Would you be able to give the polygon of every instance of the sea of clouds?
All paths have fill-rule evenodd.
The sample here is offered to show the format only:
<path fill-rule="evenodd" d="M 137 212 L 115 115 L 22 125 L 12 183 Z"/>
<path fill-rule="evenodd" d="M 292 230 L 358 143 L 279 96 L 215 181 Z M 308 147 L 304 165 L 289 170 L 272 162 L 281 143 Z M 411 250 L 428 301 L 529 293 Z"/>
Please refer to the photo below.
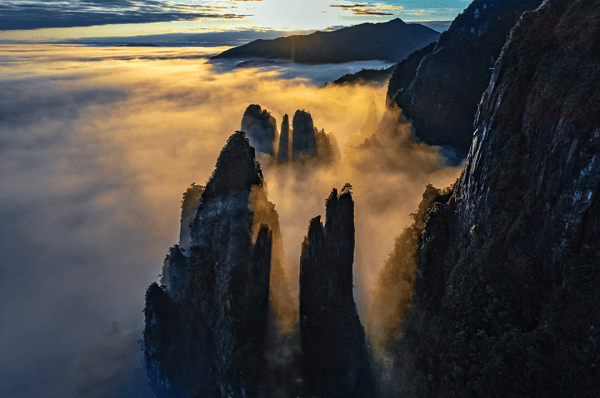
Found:
<path fill-rule="evenodd" d="M 408 223 L 428 182 L 442 188 L 454 182 L 460 169 L 446 167 L 436 149 L 412 141 L 410 124 L 399 121 L 399 110 L 385 110 L 385 86 L 322 86 L 323 82 L 368 65 L 306 66 L 288 65 L 264 68 L 238 68 L 206 59 L 216 48 L 174 48 L 94 47 L 41 44 L 0 45 L 0 267 L 0 351 L 1 395 L 6 398 L 29 397 L 148 397 L 138 340 L 141 336 L 145 288 L 158 278 L 167 249 L 177 241 L 182 193 L 193 183 L 204 184 L 211 174 L 218 155 L 230 134 L 239 129 L 243 113 L 248 104 L 261 104 L 281 123 L 282 116 L 303 108 L 311 113 L 316 127 L 335 137 L 342 159 L 332 166 L 301 170 L 263 165 L 269 200 L 276 204 L 280 217 L 287 263 L 286 276 L 297 293 L 299 251 L 311 217 L 324 213 L 324 202 L 332 188 L 352 184 L 356 207 L 357 244 L 355 270 L 356 297 L 362 312 L 368 311 L 370 292 L 397 236 Z"/>

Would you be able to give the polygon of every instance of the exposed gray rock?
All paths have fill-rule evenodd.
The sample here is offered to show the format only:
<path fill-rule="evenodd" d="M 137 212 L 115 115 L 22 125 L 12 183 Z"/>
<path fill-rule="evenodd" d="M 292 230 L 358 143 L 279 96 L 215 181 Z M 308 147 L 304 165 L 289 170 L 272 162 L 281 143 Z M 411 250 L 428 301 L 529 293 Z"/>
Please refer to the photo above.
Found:
<path fill-rule="evenodd" d="M 276 120 L 266 109 L 262 110 L 260 105 L 252 104 L 247 107 L 243 116 L 241 124 L 241 130 L 245 132 L 250 144 L 254 147 L 256 151 L 268 154 L 272 156 L 275 154 L 274 149 L 274 144 L 277 138 L 277 133 Z"/>
<path fill-rule="evenodd" d="M 469 153 L 467 165 L 452 195 L 441 196 L 430 205 L 418 257 L 418 271 L 409 318 L 391 346 L 402 347 L 395 353 L 403 379 L 399 381 L 405 396 L 452 397 L 594 396 L 600 388 L 599 286 L 600 282 L 600 158 L 600 31 L 600 2 L 592 0 L 547 0 L 537 10 L 525 13 L 512 31 L 496 65 L 476 117 L 474 140 Z"/>

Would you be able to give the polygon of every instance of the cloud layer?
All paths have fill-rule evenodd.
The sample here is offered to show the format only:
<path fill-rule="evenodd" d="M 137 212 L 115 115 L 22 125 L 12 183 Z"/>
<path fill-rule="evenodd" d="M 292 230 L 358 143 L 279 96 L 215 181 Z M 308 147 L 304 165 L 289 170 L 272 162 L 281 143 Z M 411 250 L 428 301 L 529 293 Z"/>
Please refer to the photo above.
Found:
<path fill-rule="evenodd" d="M 228 136 L 239 128 L 243 111 L 254 102 L 269 110 L 280 124 L 283 114 L 304 108 L 311 113 L 316 126 L 334 136 L 345 159 L 337 167 L 311 170 L 281 169 L 264 164 L 268 194 L 280 215 L 287 262 L 287 277 L 296 285 L 300 245 L 311 218 L 324 212 L 324 201 L 333 187 L 342 187 L 347 181 L 354 186 L 357 227 L 356 291 L 363 308 L 368 305 L 368 291 L 393 245 L 394 238 L 408 222 L 427 183 L 446 186 L 456 178 L 458 170 L 443 168 L 435 150 L 409 141 L 410 125 L 397 122 L 397 113 L 384 113 L 385 87 L 317 87 L 304 77 L 282 78 L 281 72 L 247 68 L 217 70 L 202 57 L 215 49 L 119 48 L 96 48 L 69 46 L 32 45 L 0 47 L 0 65 L 4 78 L 0 84 L 0 282 L 4 300 L 0 301 L 1 369 L 5 381 L 0 388 L 0 395 L 10 398 L 40 396 L 51 398 L 68 396 L 95 397 L 107 390 L 125 398 L 130 387 L 94 359 L 85 360 L 86 353 L 107 353 L 110 363 L 139 375 L 133 366 L 138 357 L 130 336 L 139 336 L 145 288 L 157 279 L 167 250 L 177 240 L 181 195 L 191 183 L 205 183 Z M 112 332 L 117 345 L 103 335 L 114 320 L 127 332 Z M 87 389 L 87 380 L 103 380 L 108 384 L 100 389 Z M 99 367 L 97 378 L 83 379 L 82 371 Z"/>

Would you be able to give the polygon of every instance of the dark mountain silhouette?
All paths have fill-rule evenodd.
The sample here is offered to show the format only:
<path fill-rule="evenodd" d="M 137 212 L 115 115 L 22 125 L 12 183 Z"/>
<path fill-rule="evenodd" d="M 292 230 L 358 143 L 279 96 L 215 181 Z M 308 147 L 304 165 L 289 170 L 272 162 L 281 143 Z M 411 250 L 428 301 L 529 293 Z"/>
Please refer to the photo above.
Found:
<path fill-rule="evenodd" d="M 309 113 L 303 110 L 297 110 L 294 115 L 292 122 L 293 129 L 292 150 L 292 160 L 298 160 L 302 157 L 315 157 L 318 155 L 317 150 L 317 146 L 315 134 L 315 130 L 312 117 Z"/>
<path fill-rule="evenodd" d="M 337 190 L 333 190 L 326 204 L 326 221 L 324 226 L 319 216 L 311 220 L 309 230 L 302 247 L 300 278 L 300 319 L 303 385 L 306 396 L 350 398 L 374 397 L 376 395 L 374 378 L 371 369 L 363 328 L 360 322 L 353 296 L 353 269 L 355 240 L 354 203 L 347 185 L 338 196 Z"/>
<path fill-rule="evenodd" d="M 391 62 L 397 62 L 416 50 L 438 39 L 441 34 L 420 24 L 407 24 L 398 18 L 388 22 L 376 24 L 366 23 L 330 32 L 318 32 L 308 35 L 297 35 L 269 40 L 257 40 L 241 46 L 230 49 L 212 58 L 246 58 L 253 57 L 274 59 L 290 59 L 298 63 L 337 63 L 364 60 L 385 60 Z"/>
<path fill-rule="evenodd" d="M 443 33 L 432 52 L 427 49 L 419 61 L 416 54 L 398 65 L 393 74 L 388 87 L 388 100 L 396 103 L 402 110 L 405 117 L 412 121 L 417 137 L 428 144 L 449 147 L 455 151 L 457 160 L 465 157 L 471 144 L 474 117 L 483 92 L 487 86 L 496 60 L 507 38 L 509 32 L 524 11 L 533 9 L 541 4 L 542 0 L 506 0 L 502 1 L 474 0 L 452 23 L 449 29 Z"/>
<path fill-rule="evenodd" d="M 182 209 L 182 241 L 170 250 L 163 273 L 164 286 L 151 285 L 146 294 L 144 344 L 149 378 L 155 393 L 176 397 L 247 397 L 268 396 L 273 382 L 270 378 L 282 361 L 267 362 L 267 353 L 276 354 L 278 344 L 285 344 L 278 334 L 279 330 L 290 329 L 290 316 L 295 318 L 292 302 L 281 268 L 281 238 L 274 206 L 267 201 L 262 188 L 262 174 L 254 155 L 254 151 L 243 133 L 239 132 L 231 136 L 220 155 L 214 172 L 205 188 L 194 186 L 186 192 Z M 285 363 L 289 373 L 294 366 Z M 189 225 L 189 239 L 185 231 Z"/>
<path fill-rule="evenodd" d="M 335 80 L 327 84 L 343 85 L 344 84 L 362 84 L 366 83 L 371 84 L 382 84 L 388 82 L 394 70 L 394 66 L 382 69 L 362 69 L 361 71 L 351 74 L 346 74 Z"/>
<path fill-rule="evenodd" d="M 289 155 L 291 152 L 290 143 L 291 145 L 290 137 L 290 133 L 289 118 L 287 114 L 285 114 L 282 121 L 281 131 L 279 144 L 278 151 L 278 163 L 285 163 L 289 161 Z"/>
<path fill-rule="evenodd" d="M 389 275 L 415 275 L 412 302 L 394 303 L 397 322 L 387 335 L 386 350 L 395 360 L 396 395 L 410 397 L 593 397 L 600 391 L 600 289 L 600 128 L 600 24 L 600 1 L 547 0 L 536 11 L 524 13 L 500 55 L 476 116 L 474 138 L 465 169 L 456 185 L 443 192 L 429 188 L 411 229 L 406 232 L 415 243 L 395 252 L 386 268 Z"/>

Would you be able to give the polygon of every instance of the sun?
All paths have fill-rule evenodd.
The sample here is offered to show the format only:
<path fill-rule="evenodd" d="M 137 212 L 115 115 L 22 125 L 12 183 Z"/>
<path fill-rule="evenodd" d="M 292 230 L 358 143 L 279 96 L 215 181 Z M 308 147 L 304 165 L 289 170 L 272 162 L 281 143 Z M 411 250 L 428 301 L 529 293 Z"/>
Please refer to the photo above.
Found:
<path fill-rule="evenodd" d="M 323 29 L 335 25 L 339 25 L 344 15 L 348 13 L 338 8 L 330 7 L 332 1 L 312 0 L 306 0 L 302 1 L 292 0 L 264 0 L 259 2 L 250 2 L 246 5 L 252 12 L 257 27 L 267 27 L 275 29 Z"/>

